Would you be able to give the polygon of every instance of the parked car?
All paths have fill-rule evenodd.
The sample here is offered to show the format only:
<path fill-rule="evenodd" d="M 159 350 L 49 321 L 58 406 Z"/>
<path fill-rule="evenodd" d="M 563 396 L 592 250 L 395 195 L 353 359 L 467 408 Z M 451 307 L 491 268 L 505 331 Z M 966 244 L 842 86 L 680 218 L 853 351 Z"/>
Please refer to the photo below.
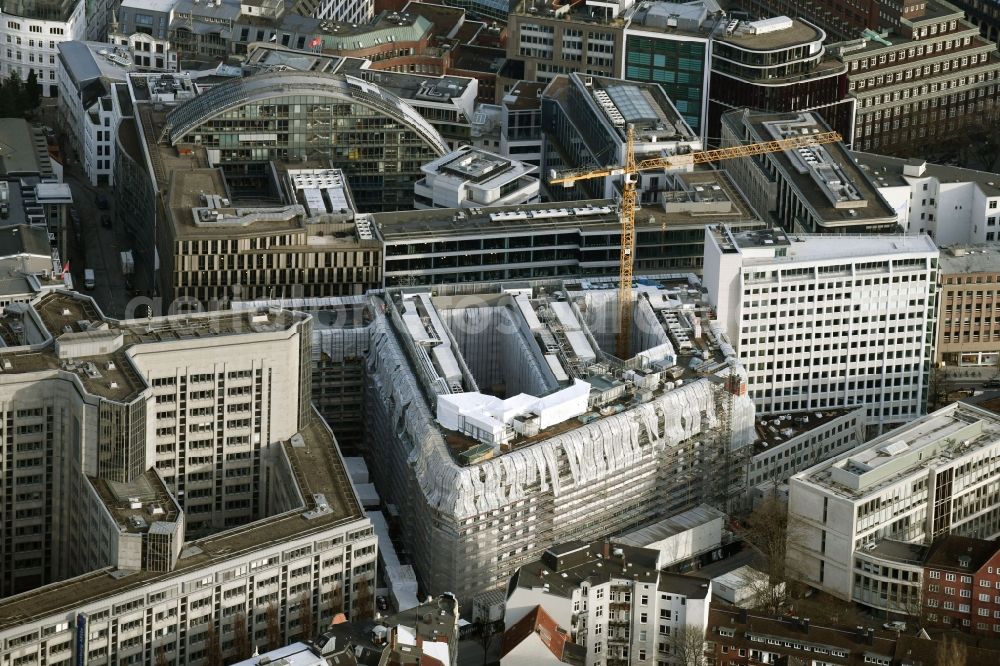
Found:
<path fill-rule="evenodd" d="M 893 631 L 901 632 L 906 630 L 906 623 L 902 621 L 894 621 L 883 624 L 883 628 Z"/>
<path fill-rule="evenodd" d="M 101 217 L 101 226 L 105 228 L 112 228 L 112 221 L 110 215 L 104 213 Z"/>
<path fill-rule="evenodd" d="M 1000 388 L 1000 379 L 992 379 L 987 381 L 983 384 L 983 388 L 992 389 L 996 389 Z"/>
<path fill-rule="evenodd" d="M 84 270 L 84 285 L 87 290 L 92 290 L 96 287 L 95 273 L 93 269 L 89 268 Z"/>
<path fill-rule="evenodd" d="M 378 611 L 384 611 L 388 610 L 388 600 L 383 596 L 380 595 L 376 597 L 376 603 Z"/>

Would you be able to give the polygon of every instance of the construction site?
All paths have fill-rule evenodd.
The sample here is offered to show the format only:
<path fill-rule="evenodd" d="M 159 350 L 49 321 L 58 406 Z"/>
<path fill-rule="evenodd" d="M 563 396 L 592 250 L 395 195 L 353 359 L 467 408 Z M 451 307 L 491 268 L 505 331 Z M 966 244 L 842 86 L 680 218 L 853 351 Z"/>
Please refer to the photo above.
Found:
<path fill-rule="evenodd" d="M 423 589 L 449 589 L 465 599 L 503 586 L 517 567 L 558 543 L 622 533 L 705 503 L 727 510 L 744 493 L 745 468 L 754 438 L 754 408 L 746 393 L 745 373 L 702 296 L 701 285 L 692 274 L 643 278 L 630 290 L 620 290 L 617 280 L 529 282 L 388 290 L 372 310 L 364 403 L 366 453 L 380 494 L 396 513 Z M 631 294 L 628 326 L 620 326 L 620 293 Z"/>

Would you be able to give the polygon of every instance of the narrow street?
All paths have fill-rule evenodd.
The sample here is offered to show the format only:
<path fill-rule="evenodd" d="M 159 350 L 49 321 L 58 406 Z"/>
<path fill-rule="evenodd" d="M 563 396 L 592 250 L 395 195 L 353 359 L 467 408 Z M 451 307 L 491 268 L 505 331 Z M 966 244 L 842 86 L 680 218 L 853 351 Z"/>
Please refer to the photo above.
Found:
<path fill-rule="evenodd" d="M 80 216 L 80 232 L 78 236 L 73 229 L 69 235 L 71 247 L 69 257 L 74 284 L 78 291 L 91 295 L 106 314 L 113 317 L 123 317 L 129 298 L 125 277 L 121 273 L 120 252 L 129 249 L 124 242 L 122 227 L 110 202 L 107 211 L 98 210 L 96 198 L 100 192 L 112 202 L 111 188 L 90 186 L 78 162 L 65 168 L 64 181 L 69 184 L 73 193 L 74 205 Z M 84 271 L 87 267 L 95 271 L 95 288 L 91 291 L 86 290 L 83 283 Z M 101 226 L 100 220 L 104 213 L 112 218 L 112 228 L 108 229 Z"/>

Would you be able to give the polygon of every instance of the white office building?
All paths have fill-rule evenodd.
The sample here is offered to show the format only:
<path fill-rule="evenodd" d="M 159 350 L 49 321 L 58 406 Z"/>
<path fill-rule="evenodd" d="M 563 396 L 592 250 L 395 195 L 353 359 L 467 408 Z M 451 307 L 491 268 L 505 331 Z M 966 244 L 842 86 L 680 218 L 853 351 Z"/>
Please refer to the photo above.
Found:
<path fill-rule="evenodd" d="M 85 2 L 81 0 L 59 0 L 47 3 L 39 3 L 28 0 L 18 0 L 4 4 L 0 16 L 0 72 L 0 76 L 6 78 L 16 71 L 22 81 L 27 81 L 30 71 L 34 70 L 43 96 L 52 97 L 57 95 L 58 42 L 83 39 L 86 31 Z"/>
<path fill-rule="evenodd" d="M 990 539 L 1000 534 L 1000 505 L 994 490 L 1000 482 L 1000 468 L 994 463 L 1000 455 L 1000 415 L 960 401 L 878 437 L 849 452 L 793 476 L 790 481 L 789 518 L 797 536 L 788 543 L 788 561 L 807 583 L 847 601 L 851 599 L 871 606 L 904 612 L 914 608 L 920 585 L 922 546 L 948 533 Z"/>
<path fill-rule="evenodd" d="M 540 559 L 527 563 L 516 572 L 509 584 L 504 627 L 513 635 L 520 634 L 517 625 L 539 607 L 568 635 L 563 654 L 576 655 L 587 666 L 624 662 L 635 666 L 684 666 L 675 649 L 676 636 L 688 626 L 704 632 L 707 625 L 711 592 L 711 580 L 662 572 L 657 567 L 658 551 L 605 540 L 592 543 L 571 542 L 546 549 Z"/>
<path fill-rule="evenodd" d="M 257 645 L 267 640 L 268 606 L 276 605 L 282 640 L 329 623 L 338 612 L 364 617 L 372 612 L 377 552 L 376 538 L 351 486 L 333 436 L 312 409 L 309 396 L 311 370 L 310 317 L 285 311 L 223 312 L 126 321 L 107 320 L 88 297 L 58 291 L 6 307 L 2 319 L 4 381 L 0 391 L 8 434 L 0 446 L 7 475 L 0 489 L 5 525 L 0 547 L 0 649 L 4 664 L 155 664 L 160 653 L 169 663 L 201 665 L 210 660 L 213 634 L 224 658 L 234 657 L 239 635 Z"/>
<path fill-rule="evenodd" d="M 113 171 L 118 123 L 122 115 L 120 98 L 115 93 L 115 85 L 124 85 L 132 64 L 128 52 L 108 44 L 77 41 L 69 41 L 58 44 L 58 105 L 60 120 L 69 140 L 70 146 L 84 167 L 91 185 L 113 185 Z"/>
<path fill-rule="evenodd" d="M 736 347 L 741 362 L 747 369 L 751 395 L 760 414 L 823 410 L 861 403 L 868 408 L 867 425 L 879 427 L 908 421 L 921 414 L 926 403 L 936 317 L 937 248 L 927 236 L 788 235 L 779 229 L 738 232 L 722 225 L 706 231 L 704 277 L 709 300 L 716 308 L 722 327 Z"/>
<path fill-rule="evenodd" d="M 1000 240 L 1000 174 L 929 163 L 919 158 L 906 159 L 867 153 L 855 152 L 858 164 L 867 171 L 885 199 L 896 209 L 900 224 L 908 235 L 926 233 L 941 247 L 957 244 L 975 244 Z"/>
<path fill-rule="evenodd" d="M 463 146 L 422 166 L 423 177 L 414 183 L 414 204 L 417 209 L 442 208 L 464 208 L 540 203 L 538 167 L 469 146 Z"/>

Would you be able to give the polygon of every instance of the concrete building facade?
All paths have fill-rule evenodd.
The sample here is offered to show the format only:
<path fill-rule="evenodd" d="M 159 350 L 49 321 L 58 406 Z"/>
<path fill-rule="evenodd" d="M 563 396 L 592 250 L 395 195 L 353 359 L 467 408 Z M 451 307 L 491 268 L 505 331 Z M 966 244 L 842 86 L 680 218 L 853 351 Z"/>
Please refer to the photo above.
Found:
<path fill-rule="evenodd" d="M 512 86 L 510 91 L 505 94 L 501 103 L 501 125 L 499 151 L 502 155 L 541 167 L 544 139 L 542 131 L 541 108 L 541 97 L 544 85 L 538 82 L 520 81 Z"/>
<path fill-rule="evenodd" d="M 837 597 L 896 612 L 919 613 L 926 544 L 950 534 L 993 539 L 1000 531 L 1000 513 L 993 488 L 997 474 L 995 466 L 984 463 L 1000 453 L 1000 418 L 994 413 L 963 403 L 956 403 L 876 438 L 843 455 L 793 476 L 790 482 L 789 516 L 799 527 L 801 537 L 789 543 L 788 559 L 807 583 Z"/>
<path fill-rule="evenodd" d="M 115 139 L 120 112 L 116 113 L 115 85 L 124 84 L 132 64 L 128 53 L 107 44 L 75 41 L 58 43 L 59 59 L 58 77 L 60 121 L 68 136 L 70 146 L 83 165 L 91 185 L 113 185 Z"/>
<path fill-rule="evenodd" d="M 900 226 L 909 234 L 927 233 L 939 247 L 954 245 L 989 243 L 1000 240 L 1000 178 L 994 173 L 928 163 L 920 158 L 907 159 L 852 151 L 861 167 L 868 173 L 886 200 L 897 212 Z"/>
<path fill-rule="evenodd" d="M 710 229 L 707 236 L 704 278 L 709 300 L 717 309 L 720 325 L 732 341 L 748 373 L 751 394 L 761 414 L 822 410 L 863 403 L 867 410 L 867 425 L 880 427 L 908 421 L 923 413 L 927 399 L 937 313 L 938 250 L 927 236 L 913 237 L 788 236 L 779 230 L 733 233 L 724 227 Z"/>
<path fill-rule="evenodd" d="M 619 15 L 619 8 L 607 6 L 596 8 L 587 3 L 557 6 L 526 0 L 511 8 L 507 29 L 510 36 L 507 43 L 507 59 L 524 61 L 523 80 L 547 83 L 557 76 L 575 72 L 606 77 L 621 77 L 621 56 L 624 52 L 624 21 Z"/>
<path fill-rule="evenodd" d="M 65 292 L 43 295 L 24 307 L 7 306 L 4 316 L 7 420 L 16 430 L 3 446 L 4 467 L 12 472 L 3 486 L 5 531 L 0 550 L 0 639 L 12 663 L 154 664 L 160 651 L 170 664 L 204 664 L 214 647 L 206 642 L 214 632 L 222 655 L 233 655 L 238 634 L 259 642 L 267 635 L 268 605 L 275 604 L 282 637 L 315 629 L 301 625 L 309 616 L 319 626 L 341 611 L 359 615 L 371 612 L 376 553 L 375 536 L 359 505 L 330 432 L 317 419 L 310 405 L 310 319 L 280 311 L 118 321 L 105 319 L 90 299 Z"/>
<path fill-rule="evenodd" d="M 600 199 L 561 204 L 538 204 L 490 209 L 443 209 L 375 214 L 371 216 L 374 229 L 384 245 L 384 278 L 387 286 L 476 282 L 568 276 L 593 277 L 617 275 L 620 255 L 620 220 L 615 201 Z M 723 172 L 702 171 L 669 175 L 661 204 L 647 204 L 637 217 L 634 267 L 636 274 L 656 274 L 666 272 L 699 272 L 702 264 L 706 225 L 723 222 L 746 230 L 764 227 Z"/>
<path fill-rule="evenodd" d="M 816 464 L 854 448 L 865 441 L 867 414 L 864 405 L 820 412 L 804 412 L 784 414 L 769 418 L 759 417 L 756 426 L 758 439 L 755 443 L 754 453 L 749 462 L 747 486 L 753 500 L 764 498 L 775 493 L 787 495 L 787 481 L 793 475 Z M 784 494 L 778 489 L 784 488 Z"/>

